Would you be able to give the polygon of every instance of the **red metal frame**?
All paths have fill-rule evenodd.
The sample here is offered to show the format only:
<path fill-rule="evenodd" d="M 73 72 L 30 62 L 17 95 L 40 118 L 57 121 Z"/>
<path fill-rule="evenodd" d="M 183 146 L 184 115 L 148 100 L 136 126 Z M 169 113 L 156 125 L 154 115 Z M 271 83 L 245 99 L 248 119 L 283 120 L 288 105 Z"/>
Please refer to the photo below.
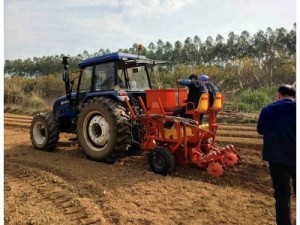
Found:
<path fill-rule="evenodd" d="M 229 145 L 224 148 L 220 149 L 214 146 L 215 139 L 217 128 L 216 119 L 217 111 L 209 110 L 207 112 L 209 119 L 209 129 L 206 130 L 199 127 L 198 120 L 194 125 L 184 118 L 168 116 L 165 111 L 159 98 L 157 99 L 161 113 L 157 114 L 150 114 L 145 105 L 141 97 L 138 99 L 144 113 L 136 115 L 133 110 L 132 107 L 127 98 L 124 100 L 130 112 L 132 119 L 141 121 L 145 128 L 145 134 L 141 143 L 141 149 L 144 151 L 151 151 L 158 147 L 164 147 L 174 154 L 176 164 L 185 167 L 191 164 L 194 164 L 204 169 L 207 169 L 210 174 L 214 176 L 219 176 L 224 172 L 219 170 L 226 165 L 234 165 L 240 157 L 233 146 Z M 176 135 L 167 136 L 164 127 L 164 123 L 167 121 L 171 121 L 175 124 L 173 125 Z M 223 167 L 216 167 L 216 163 Z"/>

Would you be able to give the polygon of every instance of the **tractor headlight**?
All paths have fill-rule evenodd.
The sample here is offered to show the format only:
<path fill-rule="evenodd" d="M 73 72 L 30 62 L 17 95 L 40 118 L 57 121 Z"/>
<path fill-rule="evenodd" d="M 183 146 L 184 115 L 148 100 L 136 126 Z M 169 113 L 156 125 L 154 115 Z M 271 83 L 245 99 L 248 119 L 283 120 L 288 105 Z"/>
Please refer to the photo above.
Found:
<path fill-rule="evenodd" d="M 127 94 L 128 93 L 124 91 L 120 91 L 119 90 L 118 95 L 117 97 L 121 100 L 119 101 L 125 101 L 125 99 L 126 97 L 129 101 L 129 98 Z"/>

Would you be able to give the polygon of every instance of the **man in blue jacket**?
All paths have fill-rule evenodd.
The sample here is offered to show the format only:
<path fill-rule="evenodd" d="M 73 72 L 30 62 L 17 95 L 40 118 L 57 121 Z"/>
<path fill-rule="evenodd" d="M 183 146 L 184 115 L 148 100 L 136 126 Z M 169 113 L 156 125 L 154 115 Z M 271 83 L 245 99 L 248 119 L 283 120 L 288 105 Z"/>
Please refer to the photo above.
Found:
<path fill-rule="evenodd" d="M 263 136 L 263 146 L 262 159 L 269 162 L 269 167 L 274 189 L 274 197 L 276 201 L 275 207 L 276 211 L 276 221 L 278 225 L 287 225 L 292 224 L 291 218 L 290 197 L 291 193 L 290 180 L 292 177 L 293 185 L 293 189 L 296 196 L 296 103 L 295 99 L 296 95 L 296 91 L 294 87 L 289 85 L 284 85 L 279 87 L 277 101 L 263 108 L 259 117 L 257 128 L 257 132 Z"/>

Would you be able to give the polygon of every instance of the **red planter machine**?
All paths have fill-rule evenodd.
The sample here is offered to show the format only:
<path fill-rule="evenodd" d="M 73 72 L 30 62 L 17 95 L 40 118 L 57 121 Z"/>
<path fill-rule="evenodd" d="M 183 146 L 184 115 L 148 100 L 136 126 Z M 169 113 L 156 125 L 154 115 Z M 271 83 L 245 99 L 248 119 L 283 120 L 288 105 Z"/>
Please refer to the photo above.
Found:
<path fill-rule="evenodd" d="M 139 96 L 139 103 L 142 107 L 143 113 L 136 114 L 127 98 L 125 101 L 133 120 L 138 120 L 143 124 L 145 131 L 140 145 L 142 150 L 149 152 L 149 161 L 151 169 L 157 173 L 165 175 L 171 173 L 176 165 L 185 167 L 193 164 L 199 167 L 207 170 L 210 175 L 215 176 L 222 176 L 225 166 L 232 166 L 238 163 L 240 157 L 232 144 L 222 148 L 215 147 L 215 138 L 218 126 L 216 122 L 216 115 L 222 110 L 224 102 L 224 98 L 221 93 L 217 93 L 214 102 L 213 106 L 209 107 L 209 94 L 202 94 L 199 100 L 199 104 L 196 109 L 192 103 L 183 103 L 187 96 L 187 90 L 183 88 L 178 89 L 173 88 L 170 89 L 146 90 L 147 106 Z M 186 114 L 190 114 L 193 119 L 189 119 L 180 117 L 170 116 L 177 107 L 181 107 L 188 104 L 192 107 L 191 111 L 186 109 Z M 208 124 L 199 124 L 199 114 L 205 114 L 208 118 Z M 164 123 L 171 120 L 174 124 L 171 129 L 164 128 Z"/>

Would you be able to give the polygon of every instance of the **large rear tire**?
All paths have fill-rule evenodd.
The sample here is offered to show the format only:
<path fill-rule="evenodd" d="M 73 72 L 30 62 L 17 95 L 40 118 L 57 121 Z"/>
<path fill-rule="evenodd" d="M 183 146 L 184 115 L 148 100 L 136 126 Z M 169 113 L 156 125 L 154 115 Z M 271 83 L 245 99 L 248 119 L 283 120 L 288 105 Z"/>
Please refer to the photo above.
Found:
<path fill-rule="evenodd" d="M 77 126 L 77 135 L 80 143 L 83 150 L 89 158 L 97 161 L 101 160 L 110 159 L 124 151 L 129 147 L 131 136 L 129 118 L 124 107 L 122 107 L 120 103 L 111 99 L 104 97 L 98 97 L 89 100 L 88 102 L 84 104 L 79 116 Z"/>
<path fill-rule="evenodd" d="M 33 118 L 30 129 L 30 137 L 32 144 L 36 149 L 46 151 L 52 151 L 56 146 L 58 142 L 59 138 L 59 133 L 58 124 L 55 119 L 52 113 L 40 113 L 33 117 Z"/>

